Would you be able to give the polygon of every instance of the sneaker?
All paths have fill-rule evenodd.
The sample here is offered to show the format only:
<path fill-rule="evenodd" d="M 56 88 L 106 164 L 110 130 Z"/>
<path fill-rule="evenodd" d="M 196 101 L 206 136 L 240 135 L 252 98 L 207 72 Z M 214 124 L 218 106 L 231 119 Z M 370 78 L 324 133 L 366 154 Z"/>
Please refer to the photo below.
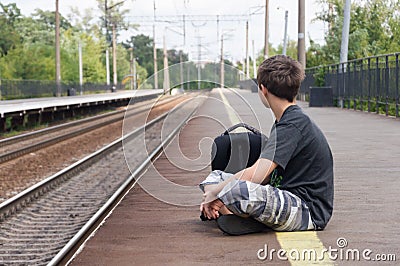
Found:
<path fill-rule="evenodd" d="M 264 224 L 255 220 L 252 218 L 245 218 L 232 214 L 229 215 L 222 215 L 217 219 L 217 223 L 220 230 L 227 234 L 232 235 L 241 235 L 262 232 L 268 230 L 272 230 Z"/>

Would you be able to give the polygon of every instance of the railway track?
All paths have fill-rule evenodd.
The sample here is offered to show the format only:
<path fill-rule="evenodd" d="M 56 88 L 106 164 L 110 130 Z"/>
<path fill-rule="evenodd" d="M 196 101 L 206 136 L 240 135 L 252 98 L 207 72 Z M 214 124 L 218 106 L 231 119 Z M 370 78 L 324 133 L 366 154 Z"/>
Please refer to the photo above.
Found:
<path fill-rule="evenodd" d="M 103 117 L 107 117 L 124 112 L 124 110 L 120 110 L 118 111 L 110 112 L 105 114 L 99 115 L 78 120 L 54 126 L 49 127 L 39 130 L 34 131 L 19 135 L 3 139 L 0 139 L 0 148 L 3 149 L 5 147 L 18 142 L 21 142 L 36 138 L 43 135 L 47 135 L 53 132 L 64 130 L 73 126 L 78 126 L 98 119 Z M 137 101 L 138 101 L 137 105 L 143 106 L 148 102 L 154 100 L 154 95 L 149 96 L 138 97 Z"/>
<path fill-rule="evenodd" d="M 115 141 L 102 149 L 68 167 L 8 200 L 0 204 L 0 264 L 5 265 L 46 265 L 65 264 L 79 247 L 82 242 L 90 235 L 135 183 L 151 161 L 155 159 L 165 145 L 167 145 L 196 110 L 203 100 L 200 96 L 187 101 L 178 108 L 173 110 L 175 119 L 173 124 L 168 121 L 168 128 L 162 123 L 171 112 L 162 115 L 136 130 Z M 134 159 L 136 168 L 130 173 L 125 161 L 124 153 L 128 152 L 131 166 Z M 161 128 L 167 138 L 161 138 Z M 145 149 L 142 148 L 144 139 L 146 144 Z M 149 150 L 149 155 L 144 151 Z"/>
<path fill-rule="evenodd" d="M 0 140 L 0 163 L 2 163 L 36 151 L 66 140 L 97 129 L 122 120 L 125 114 L 125 110 L 119 110 L 108 113 L 55 126 L 5 139 Z M 155 102 L 155 100 L 149 100 L 135 104 L 135 110 L 129 113 L 130 116 L 145 112 L 149 110 L 149 106 Z M 167 98 L 157 102 L 157 106 L 162 106 L 178 99 L 177 97 L 173 98 Z"/>

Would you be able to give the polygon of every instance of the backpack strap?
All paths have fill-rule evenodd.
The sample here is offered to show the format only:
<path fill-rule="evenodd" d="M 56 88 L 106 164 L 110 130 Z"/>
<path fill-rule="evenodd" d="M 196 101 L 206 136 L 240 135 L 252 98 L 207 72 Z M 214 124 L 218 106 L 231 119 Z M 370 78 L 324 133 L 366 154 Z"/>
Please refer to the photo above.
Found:
<path fill-rule="evenodd" d="M 255 134 L 260 135 L 261 135 L 261 132 L 257 129 L 245 123 L 239 123 L 237 124 L 232 126 L 225 131 L 222 135 L 227 135 L 232 131 L 240 127 L 242 127 Z"/>

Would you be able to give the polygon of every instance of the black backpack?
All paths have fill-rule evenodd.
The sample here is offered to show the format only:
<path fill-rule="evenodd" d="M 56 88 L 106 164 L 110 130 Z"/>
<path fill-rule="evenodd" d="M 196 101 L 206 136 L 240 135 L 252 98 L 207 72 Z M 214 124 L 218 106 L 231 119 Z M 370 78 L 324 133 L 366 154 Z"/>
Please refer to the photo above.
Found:
<path fill-rule="evenodd" d="M 211 166 L 212 170 L 221 170 L 230 173 L 235 173 L 254 164 L 260 156 L 261 151 L 265 144 L 268 138 L 257 129 L 244 123 L 239 123 L 229 128 L 221 135 L 215 138 L 211 153 L 212 159 Z M 248 130 L 248 132 L 232 133 L 232 131 L 240 127 L 242 127 Z"/>

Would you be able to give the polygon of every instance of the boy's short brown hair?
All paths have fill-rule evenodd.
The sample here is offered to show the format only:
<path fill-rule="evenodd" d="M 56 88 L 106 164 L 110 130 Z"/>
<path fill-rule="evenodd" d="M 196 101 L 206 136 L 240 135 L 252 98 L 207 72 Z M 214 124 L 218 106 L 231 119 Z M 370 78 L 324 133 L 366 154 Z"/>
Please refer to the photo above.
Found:
<path fill-rule="evenodd" d="M 305 76 L 303 68 L 299 62 L 287 56 L 283 55 L 275 55 L 263 61 L 263 63 L 259 66 L 257 74 L 257 81 L 260 90 L 261 88 L 261 84 L 265 86 L 271 93 L 280 98 L 286 99 L 290 102 L 293 102 L 299 91 L 300 85 L 303 80 Z"/>

